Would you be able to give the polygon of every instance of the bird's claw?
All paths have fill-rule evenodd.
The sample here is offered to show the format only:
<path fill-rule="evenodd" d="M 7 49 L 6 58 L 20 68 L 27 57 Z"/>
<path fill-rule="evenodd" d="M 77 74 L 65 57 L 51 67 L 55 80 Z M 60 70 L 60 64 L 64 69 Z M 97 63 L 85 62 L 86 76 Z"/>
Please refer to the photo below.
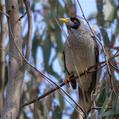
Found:
<path fill-rule="evenodd" d="M 74 73 L 70 73 L 67 79 L 69 82 L 74 78 Z"/>
<path fill-rule="evenodd" d="M 69 83 L 72 79 L 73 81 L 74 75 L 74 73 L 70 73 L 66 79 L 65 81 L 64 79 L 65 86 L 66 84 L 69 88 Z"/>

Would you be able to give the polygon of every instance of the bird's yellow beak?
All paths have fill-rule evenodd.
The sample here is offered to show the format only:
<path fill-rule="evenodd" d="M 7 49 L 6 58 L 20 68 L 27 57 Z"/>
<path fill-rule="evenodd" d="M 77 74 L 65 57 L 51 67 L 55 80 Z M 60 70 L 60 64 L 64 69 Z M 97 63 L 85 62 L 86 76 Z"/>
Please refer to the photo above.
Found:
<path fill-rule="evenodd" d="M 68 23 L 69 21 L 69 19 L 67 18 L 59 18 L 59 22 L 60 21 L 64 23 Z"/>

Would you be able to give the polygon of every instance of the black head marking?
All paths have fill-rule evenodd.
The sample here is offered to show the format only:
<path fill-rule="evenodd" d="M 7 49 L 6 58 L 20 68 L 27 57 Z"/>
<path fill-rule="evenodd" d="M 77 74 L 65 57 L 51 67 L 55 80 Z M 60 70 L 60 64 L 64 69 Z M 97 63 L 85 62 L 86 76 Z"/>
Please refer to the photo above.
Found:
<path fill-rule="evenodd" d="M 77 28 L 79 27 L 81 23 L 79 19 L 75 17 L 71 17 L 70 19 L 73 23 L 73 26 L 72 24 L 71 28 L 75 29 L 79 29 Z"/>

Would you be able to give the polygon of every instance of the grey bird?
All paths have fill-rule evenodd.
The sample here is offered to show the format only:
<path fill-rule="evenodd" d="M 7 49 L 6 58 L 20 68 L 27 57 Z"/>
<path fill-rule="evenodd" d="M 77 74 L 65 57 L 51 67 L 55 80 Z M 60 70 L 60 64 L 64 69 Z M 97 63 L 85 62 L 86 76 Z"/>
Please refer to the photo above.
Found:
<path fill-rule="evenodd" d="M 65 66 L 67 70 L 68 74 L 74 73 L 73 74 L 78 76 L 78 80 L 72 80 L 71 83 L 73 89 L 76 89 L 76 85 L 78 84 L 79 102 L 80 106 L 81 106 L 87 115 L 90 110 L 92 105 L 92 98 L 91 100 L 93 90 L 95 90 L 96 84 L 97 72 L 95 67 L 95 70 L 93 72 L 89 73 L 86 72 L 87 69 L 92 66 L 96 65 L 96 64 L 98 61 L 98 48 L 96 44 L 96 42 L 92 36 L 91 32 L 87 25 L 86 25 L 82 19 L 74 18 L 76 17 L 73 17 L 69 18 L 60 18 L 60 21 L 64 22 L 66 25 L 68 30 L 68 34 L 69 34 L 65 43 L 64 44 L 64 58 Z M 81 73 L 85 73 L 85 75 L 81 76 L 80 75 Z"/>

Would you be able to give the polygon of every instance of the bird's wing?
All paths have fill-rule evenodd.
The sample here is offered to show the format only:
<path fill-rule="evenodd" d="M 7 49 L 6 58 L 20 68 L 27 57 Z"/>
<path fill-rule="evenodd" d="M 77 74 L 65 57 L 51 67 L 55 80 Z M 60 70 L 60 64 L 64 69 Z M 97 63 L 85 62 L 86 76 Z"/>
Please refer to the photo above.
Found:
<path fill-rule="evenodd" d="M 70 75 L 72 74 L 70 73 L 69 72 L 66 66 L 65 53 L 65 51 L 63 51 L 63 54 L 64 66 L 65 69 L 69 76 Z M 71 80 L 70 83 L 73 89 L 76 89 L 76 80 L 74 79 L 75 80 Z"/>
<path fill-rule="evenodd" d="M 94 49 L 95 47 L 95 65 L 97 65 L 97 66 L 94 67 L 94 71 L 92 73 L 92 77 L 93 81 L 91 83 L 89 90 L 89 92 L 92 92 L 92 88 L 94 91 L 96 87 L 97 75 L 98 74 L 97 67 L 98 69 L 99 56 L 98 45 L 96 43 Z"/>

